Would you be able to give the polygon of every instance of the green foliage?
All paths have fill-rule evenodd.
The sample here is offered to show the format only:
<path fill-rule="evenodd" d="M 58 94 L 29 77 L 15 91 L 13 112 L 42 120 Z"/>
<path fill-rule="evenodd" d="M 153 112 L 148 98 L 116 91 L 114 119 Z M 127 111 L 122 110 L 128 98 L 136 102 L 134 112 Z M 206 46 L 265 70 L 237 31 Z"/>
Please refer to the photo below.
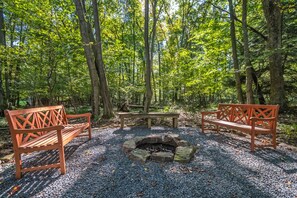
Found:
<path fill-rule="evenodd" d="M 0 128 L 3 128 L 8 126 L 8 124 L 5 118 L 4 117 L 0 117 Z"/>
<path fill-rule="evenodd" d="M 297 138 L 297 124 L 295 123 L 291 124 L 280 124 L 279 127 L 282 132 L 281 135 L 282 139 L 283 139 L 289 142 L 293 140 L 296 140 Z"/>
<path fill-rule="evenodd" d="M 6 101 L 12 102 L 14 106 L 25 106 L 20 101 L 31 99 L 37 103 L 45 101 L 50 104 L 63 103 L 74 106 L 90 103 L 91 99 L 91 83 L 81 40 L 78 22 L 73 1 L 69 0 L 59 1 L 55 0 L 46 1 L 4 0 L 5 25 L 7 46 L 0 46 L 0 59 L 5 62 L 2 67 L 2 77 L 4 84 L 9 86 L 7 90 L 3 84 L 6 95 L 11 92 Z M 180 0 L 168 1 L 158 1 L 157 5 L 158 17 L 153 57 L 153 86 L 154 92 L 153 103 L 166 106 L 165 111 L 171 110 L 172 106 L 181 104 L 191 109 L 196 109 L 221 102 L 236 102 L 236 94 L 231 49 L 229 16 L 228 11 L 228 1 L 212 1 Z M 143 5 L 141 1 L 135 0 L 113 1 L 99 1 L 99 10 L 102 32 L 103 58 L 112 98 L 116 105 L 128 100 L 130 104 L 141 104 L 144 98 L 145 89 L 144 76 L 144 52 L 143 29 L 144 24 Z M 282 49 L 288 102 L 292 105 L 296 105 L 297 82 L 295 78 L 297 70 L 296 57 L 296 33 L 297 29 L 296 8 L 294 0 L 282 2 L 283 20 L 283 45 Z M 268 68 L 268 56 L 270 52 L 266 51 L 266 42 L 261 35 L 249 28 L 251 61 L 265 97 L 269 101 L 269 89 L 270 76 Z M 261 1 L 249 1 L 248 25 L 267 37 L 267 32 Z M 238 53 L 244 90 L 245 67 L 243 63 L 242 24 L 236 21 L 236 30 Z M 235 1 L 235 8 L 236 15 L 240 20 L 241 14 L 241 1 Z M 87 0 L 86 5 L 88 16 L 92 16 L 91 2 Z M 150 27 L 153 23 L 151 15 Z"/>

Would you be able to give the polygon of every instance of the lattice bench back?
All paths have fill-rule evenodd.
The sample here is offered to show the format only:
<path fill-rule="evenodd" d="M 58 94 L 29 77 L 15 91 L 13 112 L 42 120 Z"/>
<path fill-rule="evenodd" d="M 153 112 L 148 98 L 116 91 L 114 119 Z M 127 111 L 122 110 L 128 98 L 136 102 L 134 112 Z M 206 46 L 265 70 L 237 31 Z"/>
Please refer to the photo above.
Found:
<path fill-rule="evenodd" d="M 32 133 L 24 134 L 26 135 L 20 134 L 15 134 L 13 130 L 22 129 L 32 129 L 41 128 L 59 125 L 66 125 L 67 123 L 66 115 L 63 105 L 57 106 L 42 107 L 19 110 L 6 110 L 5 113 L 6 118 L 9 124 L 10 131 L 13 138 L 17 138 L 15 140 L 18 145 L 25 143 L 32 139 L 36 138 L 42 135 L 45 132 Z"/>
<path fill-rule="evenodd" d="M 250 117 L 262 118 L 265 118 L 278 117 L 279 105 L 268 105 L 246 104 L 219 104 L 218 110 L 220 111 L 218 114 L 218 119 L 233 122 L 242 124 L 251 125 Z M 268 128 L 271 126 L 267 126 L 268 122 L 260 121 L 256 122 L 256 126 L 260 126 L 263 127 Z"/>

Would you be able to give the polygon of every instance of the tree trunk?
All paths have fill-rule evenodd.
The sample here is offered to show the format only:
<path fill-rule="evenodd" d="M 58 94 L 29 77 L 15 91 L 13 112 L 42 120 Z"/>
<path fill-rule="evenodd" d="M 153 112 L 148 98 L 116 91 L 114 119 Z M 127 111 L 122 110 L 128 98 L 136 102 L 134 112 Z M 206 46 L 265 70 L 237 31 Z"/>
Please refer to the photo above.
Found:
<path fill-rule="evenodd" d="M 96 43 L 95 47 L 97 52 L 95 55 L 96 62 L 98 63 L 97 66 L 98 73 L 100 81 L 100 86 L 101 96 L 103 104 L 103 117 L 106 118 L 110 118 L 114 116 L 113 112 L 113 108 L 110 95 L 107 81 L 105 73 L 103 58 L 102 54 L 101 33 L 99 17 L 98 10 L 97 2 L 96 0 L 92 0 L 94 16 L 95 33 L 96 39 Z"/>
<path fill-rule="evenodd" d="M 1 0 L 0 5 L 0 46 L 6 47 L 5 29 L 4 22 L 3 3 Z M 2 77 L 2 71 L 4 63 L 4 61 L 2 60 L 0 60 L 0 109 L 1 111 L 4 110 L 4 97 L 5 97 L 4 93 Z"/>
<path fill-rule="evenodd" d="M 159 83 L 159 104 L 163 103 L 162 102 L 162 89 L 161 74 L 162 70 L 161 69 L 161 55 L 160 42 L 158 42 L 158 64 L 159 68 L 158 66 L 159 72 L 159 77 L 158 75 L 159 79 L 158 81 Z"/>
<path fill-rule="evenodd" d="M 232 0 L 227 0 L 229 1 L 230 19 L 230 31 L 232 46 L 232 55 L 234 67 L 235 75 L 236 86 L 237 94 L 237 98 L 239 102 L 243 104 L 244 102 L 242 90 L 241 85 L 240 76 L 240 72 L 237 55 L 236 38 L 235 30 L 234 13 Z"/>
<path fill-rule="evenodd" d="M 94 57 L 91 44 L 90 41 L 88 30 L 87 22 L 86 22 L 83 10 L 82 2 L 79 0 L 74 0 L 74 1 L 76 8 L 76 13 L 79 19 L 80 31 L 82 39 L 85 55 L 91 79 L 92 89 L 92 107 L 93 115 L 95 116 L 99 116 L 100 112 L 99 105 L 99 81 L 95 64 Z"/>
<path fill-rule="evenodd" d="M 282 35 L 281 28 L 282 21 L 281 14 L 281 10 L 280 6 L 281 4 L 280 0 L 262 0 L 262 4 L 267 24 L 268 33 L 267 48 L 269 51 L 269 61 L 271 90 L 270 91 L 270 104 L 279 104 L 282 110 L 286 107 L 286 102 L 284 84 L 284 78 L 283 74 L 285 69 L 282 67 L 281 40 Z"/>
<path fill-rule="evenodd" d="M 149 37 L 149 0 L 145 0 L 145 16 L 144 33 L 145 51 L 145 62 L 146 66 L 145 71 L 145 83 L 146 89 L 144 105 L 144 112 L 147 113 L 149 112 L 149 108 L 151 103 L 152 95 L 153 95 L 151 83 L 151 73 L 152 69 L 151 66 L 152 66 L 150 58 L 150 54 Z"/>
<path fill-rule="evenodd" d="M 266 103 L 265 99 L 263 95 L 262 88 L 258 82 L 258 79 L 256 75 L 256 72 L 252 66 L 252 76 L 254 83 L 256 87 L 256 91 L 258 98 L 260 104 L 266 104 Z"/>
<path fill-rule="evenodd" d="M 250 61 L 249 48 L 248 44 L 249 45 L 247 25 L 247 1 L 249 0 L 243 0 L 242 3 L 242 28 L 243 32 L 244 48 L 244 58 L 246 69 L 246 103 L 249 104 L 254 104 L 253 91 L 252 85 L 253 81 L 252 72 L 252 66 Z"/>

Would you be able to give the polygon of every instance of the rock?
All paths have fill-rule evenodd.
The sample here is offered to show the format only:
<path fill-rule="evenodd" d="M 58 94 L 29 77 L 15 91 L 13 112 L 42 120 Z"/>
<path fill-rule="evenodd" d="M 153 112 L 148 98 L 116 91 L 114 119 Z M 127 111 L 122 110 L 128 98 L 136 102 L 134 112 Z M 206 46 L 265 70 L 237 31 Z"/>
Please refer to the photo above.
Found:
<path fill-rule="evenodd" d="M 158 135 L 154 134 L 149 136 L 140 136 L 124 142 L 123 147 L 124 152 L 128 154 L 129 158 L 132 160 L 137 160 L 143 163 L 150 157 L 152 160 L 161 162 L 178 161 L 176 162 L 186 163 L 190 161 L 193 157 L 197 147 L 192 146 L 189 142 L 181 139 L 178 134 Z M 154 151 L 160 151 L 150 154 L 151 150 L 149 151 L 145 150 L 140 146 L 143 144 L 162 144 L 165 146 L 172 146 L 176 148 L 175 153 L 167 152 L 158 149 Z"/>
<path fill-rule="evenodd" d="M 150 155 L 149 151 L 147 151 L 140 149 L 134 149 L 134 150 L 130 152 L 129 157 L 131 160 L 135 160 L 139 161 L 143 163 L 147 162 L 146 161 L 150 156 Z"/>
<path fill-rule="evenodd" d="M 173 135 L 166 135 L 162 137 L 164 145 L 165 144 L 167 144 L 175 147 L 179 145 L 177 145 L 178 138 L 178 134 L 175 138 Z"/>
<path fill-rule="evenodd" d="M 162 136 L 152 135 L 147 137 L 143 140 L 143 143 L 153 144 L 156 143 L 162 143 Z"/>
<path fill-rule="evenodd" d="M 176 152 L 174 157 L 174 161 L 176 161 L 182 163 L 186 163 L 190 162 L 190 161 L 194 155 L 196 151 L 196 147 L 192 146 L 188 146 L 184 147 L 182 146 L 180 146 L 176 148 Z"/>
<path fill-rule="evenodd" d="M 125 141 L 123 145 L 123 149 L 125 153 L 129 153 L 130 152 L 136 148 L 136 144 L 134 140 L 132 138 L 131 140 Z"/>
<path fill-rule="evenodd" d="M 6 155 L 0 158 L 0 161 L 2 161 L 0 164 L 3 163 L 4 163 L 8 162 L 12 160 L 14 156 L 14 153 L 13 153 Z"/>
<path fill-rule="evenodd" d="M 173 153 L 167 152 L 154 152 L 153 154 L 152 152 L 151 158 L 152 160 L 162 162 L 169 162 L 173 161 L 174 155 Z"/>
<path fill-rule="evenodd" d="M 190 142 L 189 144 L 188 142 L 184 140 L 180 140 L 177 142 L 177 146 L 185 147 L 190 146 Z"/>

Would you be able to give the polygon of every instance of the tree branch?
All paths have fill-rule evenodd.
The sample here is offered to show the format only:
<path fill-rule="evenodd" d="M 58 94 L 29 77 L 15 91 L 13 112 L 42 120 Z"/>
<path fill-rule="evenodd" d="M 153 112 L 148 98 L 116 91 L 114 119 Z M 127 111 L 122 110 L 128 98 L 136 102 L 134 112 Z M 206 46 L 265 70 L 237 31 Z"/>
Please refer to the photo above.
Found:
<path fill-rule="evenodd" d="M 260 32 L 254 28 L 247 24 L 247 27 L 252 31 L 260 36 L 266 41 L 268 40 L 267 36 L 264 35 Z M 230 15 L 230 12 L 226 10 L 225 10 L 222 8 L 218 6 L 217 6 L 214 4 L 210 2 L 211 5 L 220 10 L 224 12 L 225 12 Z M 238 19 L 236 15 L 233 15 L 235 20 L 241 23 L 243 22 L 239 19 Z"/>

